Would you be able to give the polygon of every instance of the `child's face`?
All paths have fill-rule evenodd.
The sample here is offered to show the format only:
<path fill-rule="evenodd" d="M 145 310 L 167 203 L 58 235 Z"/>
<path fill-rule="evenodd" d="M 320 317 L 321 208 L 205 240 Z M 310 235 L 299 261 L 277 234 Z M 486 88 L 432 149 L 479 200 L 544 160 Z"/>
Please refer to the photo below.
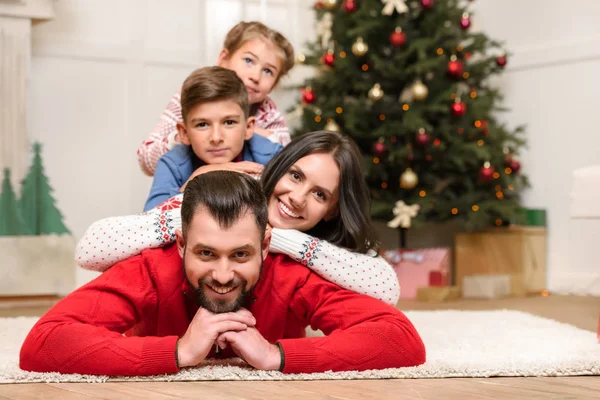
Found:
<path fill-rule="evenodd" d="M 180 139 L 185 145 L 191 145 L 194 152 L 198 158 L 207 164 L 220 164 L 232 161 L 241 153 L 245 141 L 253 135 L 254 121 L 253 117 L 246 119 L 240 106 L 231 100 L 218 101 L 198 104 L 191 108 L 183 124 L 178 124 Z"/>
<path fill-rule="evenodd" d="M 221 51 L 218 61 L 218 66 L 233 70 L 242 80 L 247 88 L 250 104 L 254 104 L 262 102 L 275 86 L 282 66 L 282 62 L 276 54 L 276 47 L 270 42 L 259 39 L 254 39 L 246 42 L 237 50 L 231 54 L 225 49 Z"/>

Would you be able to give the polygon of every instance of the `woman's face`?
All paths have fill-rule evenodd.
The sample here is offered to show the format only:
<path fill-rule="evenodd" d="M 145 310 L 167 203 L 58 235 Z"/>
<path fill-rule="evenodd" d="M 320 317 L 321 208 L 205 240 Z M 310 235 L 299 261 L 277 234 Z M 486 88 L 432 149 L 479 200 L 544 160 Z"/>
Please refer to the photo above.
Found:
<path fill-rule="evenodd" d="M 268 213 L 270 225 L 276 228 L 306 231 L 312 228 L 323 219 L 327 220 L 336 216 L 339 196 L 338 191 L 340 176 L 340 170 L 332 155 L 324 153 L 315 153 L 299 159 L 281 178 L 276 184 L 268 202 Z"/>

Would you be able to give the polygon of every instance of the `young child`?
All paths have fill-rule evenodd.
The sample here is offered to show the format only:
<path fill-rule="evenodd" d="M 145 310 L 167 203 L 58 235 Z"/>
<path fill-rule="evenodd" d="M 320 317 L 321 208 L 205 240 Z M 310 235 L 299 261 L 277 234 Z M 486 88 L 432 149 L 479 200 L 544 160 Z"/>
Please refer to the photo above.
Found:
<path fill-rule="evenodd" d="M 223 48 L 218 57 L 217 65 L 235 71 L 244 83 L 248 91 L 251 113 L 256 119 L 255 132 L 285 146 L 290 142 L 289 130 L 283 117 L 271 99 L 267 96 L 294 65 L 294 51 L 292 46 L 284 36 L 259 22 L 241 22 L 232 28 L 226 36 Z M 180 94 L 176 93 L 162 114 L 158 123 L 148 138 L 140 146 L 137 151 L 139 165 L 144 173 L 153 176 L 159 158 L 181 141 L 178 135 L 176 124 L 182 120 L 181 111 Z"/>
<path fill-rule="evenodd" d="M 195 71 L 183 82 L 181 98 L 182 122 L 177 123 L 178 134 L 182 143 L 163 155 L 158 161 L 152 186 L 144 210 L 150 209 L 184 190 L 188 181 L 200 174 L 216 169 L 227 169 L 257 175 L 261 173 L 263 164 L 267 163 L 283 146 L 259 135 L 254 135 L 254 117 L 250 116 L 248 93 L 245 85 L 234 71 L 219 67 L 206 67 Z"/>

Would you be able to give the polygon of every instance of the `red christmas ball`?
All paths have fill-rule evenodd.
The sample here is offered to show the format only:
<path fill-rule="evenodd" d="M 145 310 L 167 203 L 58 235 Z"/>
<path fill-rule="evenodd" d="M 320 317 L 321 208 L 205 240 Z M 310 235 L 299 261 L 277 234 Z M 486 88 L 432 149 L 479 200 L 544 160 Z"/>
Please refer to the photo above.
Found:
<path fill-rule="evenodd" d="M 430 141 L 430 135 L 423 131 L 418 133 L 417 133 L 415 142 L 420 146 L 424 147 L 428 145 Z"/>
<path fill-rule="evenodd" d="M 323 9 L 323 5 L 322 1 L 317 1 L 314 6 L 315 8 L 315 9 L 319 10 Z"/>
<path fill-rule="evenodd" d="M 497 65 L 501 67 L 504 67 L 507 63 L 507 59 L 506 55 L 501 55 L 503 56 L 499 56 L 496 60 Z"/>
<path fill-rule="evenodd" d="M 521 167 L 521 165 L 519 161 L 514 158 L 510 155 L 507 155 L 505 159 L 505 166 L 511 169 L 513 173 L 518 173 Z"/>
<path fill-rule="evenodd" d="M 302 101 L 305 103 L 309 104 L 313 103 L 316 99 L 316 97 L 314 91 L 311 89 L 302 89 Z"/>
<path fill-rule="evenodd" d="M 465 103 L 458 101 L 459 102 L 454 102 L 451 106 L 451 111 L 453 115 L 458 116 L 463 116 L 466 112 L 467 108 Z"/>
<path fill-rule="evenodd" d="M 399 30 L 395 30 L 390 36 L 390 42 L 394 47 L 398 47 L 403 46 L 406 42 L 406 37 L 405 33 Z"/>
<path fill-rule="evenodd" d="M 456 78 L 460 78 L 463 72 L 464 68 L 463 64 L 460 60 L 454 59 L 448 62 L 448 74 L 453 77 Z"/>
<path fill-rule="evenodd" d="M 333 53 L 332 52 L 328 52 L 322 56 L 322 63 L 328 66 L 332 67 L 334 63 L 335 59 L 335 57 Z"/>
<path fill-rule="evenodd" d="M 344 10 L 348 13 L 352 13 L 357 10 L 357 5 L 355 1 L 353 0 L 346 0 L 344 3 Z"/>
<path fill-rule="evenodd" d="M 493 167 L 488 163 L 484 163 L 486 164 L 480 169 L 480 176 L 481 180 L 486 181 L 490 181 L 493 177 L 495 171 Z"/>
<path fill-rule="evenodd" d="M 471 26 L 471 21 L 469 15 L 465 13 L 465 14 L 461 17 L 460 22 L 461 29 L 466 30 Z"/>
<path fill-rule="evenodd" d="M 434 1 L 435 0 L 421 0 L 421 6 L 426 9 L 429 9 L 433 7 Z"/>
<path fill-rule="evenodd" d="M 381 141 L 377 141 L 373 146 L 373 153 L 378 156 L 379 156 L 383 155 L 386 151 L 387 149 L 385 143 Z"/>

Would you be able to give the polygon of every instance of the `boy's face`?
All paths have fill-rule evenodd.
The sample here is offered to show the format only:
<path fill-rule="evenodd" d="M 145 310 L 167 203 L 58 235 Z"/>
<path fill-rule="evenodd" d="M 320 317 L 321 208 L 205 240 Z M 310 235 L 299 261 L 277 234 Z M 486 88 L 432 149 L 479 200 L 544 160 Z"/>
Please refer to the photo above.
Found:
<path fill-rule="evenodd" d="M 191 108 L 183 124 L 179 123 L 177 125 L 181 142 L 191 146 L 196 156 L 206 164 L 220 164 L 230 162 L 236 158 L 241 152 L 245 141 L 252 137 L 254 126 L 254 116 L 246 119 L 240 106 L 231 99 L 211 102 L 201 103 Z"/>
<path fill-rule="evenodd" d="M 281 69 L 282 63 L 277 55 L 275 46 L 266 40 L 254 39 L 246 42 L 237 50 L 231 54 L 225 49 L 221 51 L 218 60 L 218 66 L 233 70 L 244 83 L 247 89 L 249 98 L 249 103 L 254 104 L 262 102 L 275 86 Z"/>

